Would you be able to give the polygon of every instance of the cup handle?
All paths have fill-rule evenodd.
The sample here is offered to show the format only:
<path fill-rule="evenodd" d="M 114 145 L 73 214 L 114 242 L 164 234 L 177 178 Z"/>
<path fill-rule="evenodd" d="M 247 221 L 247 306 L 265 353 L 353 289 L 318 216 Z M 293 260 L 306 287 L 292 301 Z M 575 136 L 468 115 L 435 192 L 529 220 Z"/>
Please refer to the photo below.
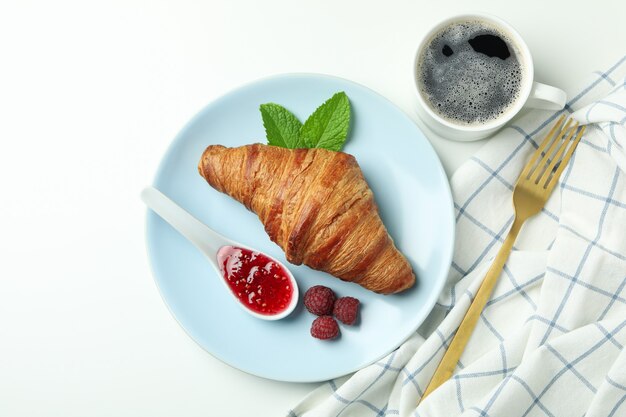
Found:
<path fill-rule="evenodd" d="M 534 82 L 528 99 L 525 106 L 532 108 L 548 110 L 560 110 L 564 108 L 567 96 L 565 92 L 558 88 L 548 85 L 536 82 Z"/>

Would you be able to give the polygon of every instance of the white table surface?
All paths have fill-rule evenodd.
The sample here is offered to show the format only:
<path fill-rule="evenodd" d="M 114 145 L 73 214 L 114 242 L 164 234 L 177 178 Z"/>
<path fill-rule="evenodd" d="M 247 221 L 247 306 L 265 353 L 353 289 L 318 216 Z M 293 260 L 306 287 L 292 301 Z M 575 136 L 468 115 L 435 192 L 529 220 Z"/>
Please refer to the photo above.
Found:
<path fill-rule="evenodd" d="M 144 246 L 144 210 L 137 193 L 150 182 L 162 155 L 181 126 L 205 104 L 242 83 L 268 75 L 287 72 L 318 72 L 337 75 L 362 83 L 388 97 L 415 119 L 409 65 L 420 34 L 439 19 L 466 10 L 463 1 L 392 1 L 334 0 L 298 1 L 282 0 L 167 1 L 51 2 L 24 1 L 0 2 L 0 259 L 0 416 L 279 416 L 317 385 L 273 382 L 250 376 L 217 361 L 195 344 L 176 323 L 162 301 L 151 276 Z M 495 14 L 512 23 L 527 41 L 534 56 L 537 80 L 570 89 L 591 70 L 605 68 L 624 53 L 626 2 L 588 1 L 583 9 L 571 0 L 514 2 L 483 0 L 472 2 L 471 8 Z M 427 132 L 449 174 L 483 143 L 452 143 Z"/>

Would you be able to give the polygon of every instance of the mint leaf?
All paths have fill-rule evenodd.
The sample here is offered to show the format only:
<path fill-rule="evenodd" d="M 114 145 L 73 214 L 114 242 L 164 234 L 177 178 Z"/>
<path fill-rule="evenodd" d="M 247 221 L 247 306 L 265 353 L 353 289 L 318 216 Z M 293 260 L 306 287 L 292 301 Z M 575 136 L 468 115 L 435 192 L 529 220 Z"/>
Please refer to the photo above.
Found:
<path fill-rule="evenodd" d="M 323 148 L 335 151 L 339 151 L 342 147 L 347 137 L 350 121 L 350 104 L 347 95 L 343 92 L 339 92 L 334 95 L 328 100 L 316 109 L 314 113 L 306 120 L 300 131 L 301 138 L 307 148 Z"/>
<path fill-rule="evenodd" d="M 260 104 L 260 109 L 266 133 L 268 144 L 292 149 L 304 146 L 300 138 L 300 131 L 302 124 L 291 112 L 282 106 L 274 103 Z"/>

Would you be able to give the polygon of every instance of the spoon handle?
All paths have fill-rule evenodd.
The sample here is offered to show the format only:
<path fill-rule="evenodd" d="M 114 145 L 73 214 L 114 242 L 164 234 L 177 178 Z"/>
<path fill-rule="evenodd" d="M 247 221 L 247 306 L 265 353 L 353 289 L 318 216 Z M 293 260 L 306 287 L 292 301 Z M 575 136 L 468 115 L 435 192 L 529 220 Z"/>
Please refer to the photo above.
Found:
<path fill-rule="evenodd" d="M 205 225 L 154 187 L 146 187 L 141 193 L 141 198 L 145 204 L 191 242 L 208 257 L 215 266 L 216 264 L 216 255 L 218 250 L 223 246 L 228 244 L 228 240 Z"/>

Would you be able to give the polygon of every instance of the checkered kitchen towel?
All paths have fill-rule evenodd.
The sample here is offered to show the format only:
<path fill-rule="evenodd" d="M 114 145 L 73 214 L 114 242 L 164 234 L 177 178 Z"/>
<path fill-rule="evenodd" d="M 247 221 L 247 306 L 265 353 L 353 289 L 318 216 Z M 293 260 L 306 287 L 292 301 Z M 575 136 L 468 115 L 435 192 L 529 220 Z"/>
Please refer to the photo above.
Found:
<path fill-rule="evenodd" d="M 458 170 L 452 180 L 456 212 L 457 241 L 449 282 L 429 319 L 415 335 L 387 357 L 347 378 L 328 382 L 312 393 L 288 414 L 292 417 L 335 416 L 433 416 L 442 417 L 465 416 L 626 416 L 626 214 L 626 56 L 606 71 L 595 73 L 592 80 L 576 93 L 561 112 L 532 111 L 515 121 Z M 569 112 L 580 121 L 590 125 L 545 209 L 525 225 L 491 299 L 486 308 L 453 378 L 436 390 L 417 409 L 416 405 L 421 396 L 513 220 L 511 197 L 513 185 L 527 158 L 535 149 L 557 117 Z"/>

